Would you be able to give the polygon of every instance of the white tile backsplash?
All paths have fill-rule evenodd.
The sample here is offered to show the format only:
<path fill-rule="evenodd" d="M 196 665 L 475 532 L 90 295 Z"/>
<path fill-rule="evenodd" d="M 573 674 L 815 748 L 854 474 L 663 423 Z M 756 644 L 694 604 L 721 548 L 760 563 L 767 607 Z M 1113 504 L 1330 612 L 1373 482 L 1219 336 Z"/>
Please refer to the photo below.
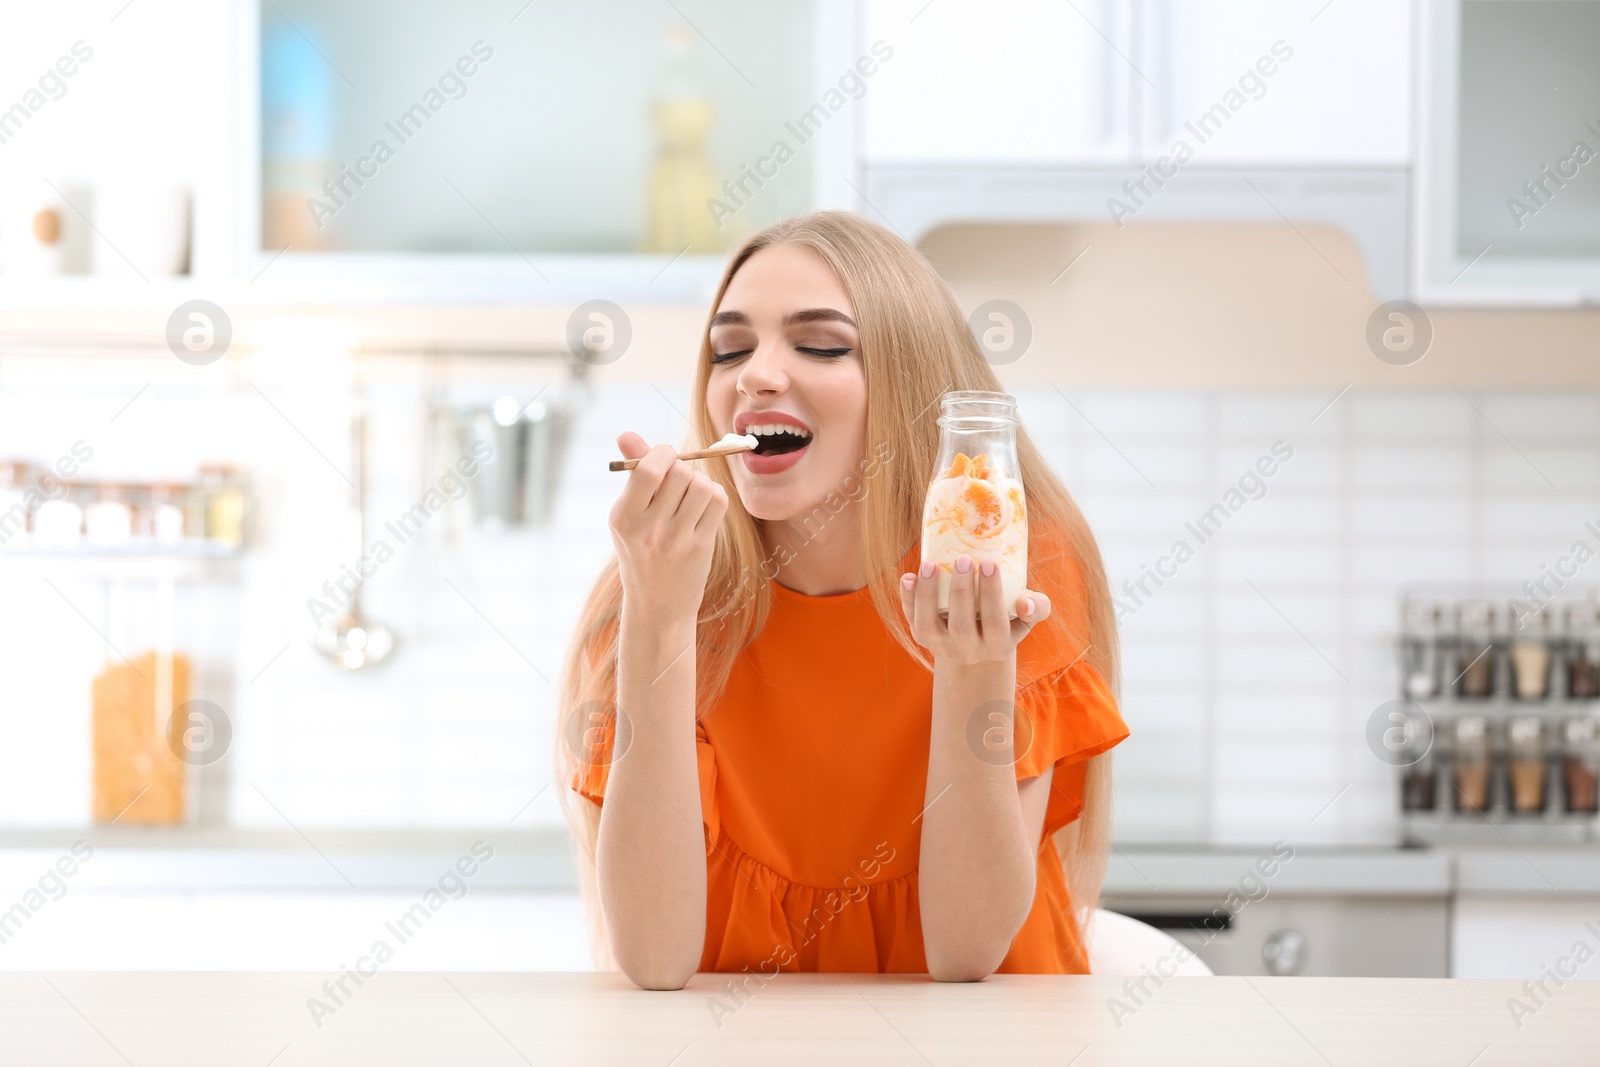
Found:
<path fill-rule="evenodd" d="M 1299 842 L 1386 843 L 1396 835 L 1393 777 L 1365 749 L 1364 723 L 1395 688 L 1394 632 L 1399 588 L 1424 581 L 1523 581 L 1585 534 L 1581 522 L 1600 518 L 1600 395 L 1581 393 L 1470 394 L 1481 415 L 1453 390 L 1345 392 L 1293 390 L 1220 393 L 1074 391 L 1020 390 L 1019 408 L 1097 531 L 1114 596 L 1183 538 L 1197 553 L 1122 620 L 1123 712 L 1134 734 L 1117 755 L 1115 830 L 1119 842 L 1255 843 L 1280 836 Z M 228 763 L 229 818 L 255 827 L 561 824 L 551 779 L 554 686 L 588 584 L 611 552 L 605 517 L 619 483 L 603 466 L 619 429 L 634 428 L 652 442 L 682 440 L 688 387 L 669 382 L 597 388 L 574 430 L 557 511 L 547 528 L 496 532 L 473 529 L 459 510 L 438 514 L 370 580 L 366 607 L 400 638 L 393 660 L 367 675 L 341 674 L 315 652 L 306 601 L 351 561 L 349 403 L 267 372 L 258 377 L 269 406 L 247 375 L 220 364 L 216 376 L 141 365 L 99 377 L 59 367 L 10 367 L 0 395 L 0 455 L 50 459 L 82 437 L 97 448 L 84 476 L 188 477 L 201 459 L 232 459 L 249 467 L 257 488 L 259 541 L 225 583 L 194 588 L 185 641 L 207 660 L 199 684 L 225 692 L 236 735 Z M 81 824 L 89 807 L 89 679 L 112 655 L 84 620 L 141 648 L 149 636 L 116 614 L 106 583 L 36 560 L 0 558 L 0 641 L 12 690 L 0 705 L 0 824 Z M 391 380 L 374 391 L 371 514 L 380 520 L 402 514 L 438 476 L 423 449 L 417 403 L 427 381 Z M 1280 439 L 1295 454 L 1202 545 L 1188 528 Z M 454 384 L 461 396 L 533 390 L 526 382 Z M 146 382 L 149 387 L 113 422 L 110 417 Z M 72 603 L 42 584 L 51 575 Z"/>

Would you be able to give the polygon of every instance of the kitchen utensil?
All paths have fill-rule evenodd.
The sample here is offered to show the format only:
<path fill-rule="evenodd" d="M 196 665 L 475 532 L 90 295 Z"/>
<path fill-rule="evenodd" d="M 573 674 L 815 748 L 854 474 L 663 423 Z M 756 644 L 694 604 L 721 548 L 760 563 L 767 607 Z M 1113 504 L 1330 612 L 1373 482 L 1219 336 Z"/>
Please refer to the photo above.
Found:
<path fill-rule="evenodd" d="M 677 459 L 687 461 L 726 456 L 754 450 L 752 445 L 741 443 L 728 443 L 705 449 L 691 451 L 677 455 Z M 626 471 L 636 469 L 640 459 L 612 460 L 609 465 L 609 471 Z"/>
<path fill-rule="evenodd" d="M 553 516 L 567 446 L 575 419 L 581 383 L 571 381 L 542 387 L 526 403 L 511 395 L 499 396 L 491 405 L 462 408 L 445 413 L 454 430 L 460 454 L 488 455 L 469 482 L 476 521 L 487 527 L 541 525 Z"/>
<path fill-rule="evenodd" d="M 365 615 L 361 607 L 362 585 L 358 583 L 342 614 L 324 624 L 317 637 L 317 648 L 329 659 L 346 670 L 354 671 L 377 665 L 386 659 L 394 647 L 395 639 L 389 628 Z M 355 447 L 357 472 L 356 501 L 359 536 L 359 551 L 365 553 L 367 544 L 367 432 L 365 411 L 360 411 L 354 421 Z"/>

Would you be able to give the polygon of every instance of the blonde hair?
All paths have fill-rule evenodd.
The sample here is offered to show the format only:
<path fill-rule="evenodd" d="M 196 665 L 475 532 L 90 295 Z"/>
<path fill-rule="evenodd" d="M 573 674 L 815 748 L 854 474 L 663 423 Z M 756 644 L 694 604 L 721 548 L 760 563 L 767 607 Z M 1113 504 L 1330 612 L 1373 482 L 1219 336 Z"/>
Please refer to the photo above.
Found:
<path fill-rule="evenodd" d="M 785 220 L 747 238 L 731 257 L 709 312 L 716 314 L 731 278 L 754 253 L 772 245 L 791 243 L 811 248 L 827 262 L 850 299 L 858 326 L 867 393 L 867 440 L 887 443 L 891 460 L 878 468 L 859 503 L 861 544 L 872 600 L 887 629 L 912 656 L 928 664 L 927 654 L 914 642 L 901 612 L 897 583 L 900 563 L 920 537 L 926 476 L 936 464 L 939 432 L 931 413 L 946 390 L 1001 390 L 949 287 L 917 249 L 876 224 L 847 212 L 825 211 Z M 1085 621 L 1087 633 L 1070 633 L 1070 644 L 1118 691 L 1118 633 L 1098 547 L 1082 514 L 1024 430 L 1018 429 L 1017 451 L 1029 506 L 1031 584 L 1050 595 L 1056 609 L 1038 629 L 1067 627 L 1071 616 Z M 615 715 L 621 584 L 614 558 L 599 577 L 584 608 L 568 655 L 559 692 L 555 782 L 578 847 L 578 867 L 597 966 L 616 969 L 595 885 L 599 808 L 570 788 L 581 767 L 578 744 L 562 742 L 582 735 L 591 708 Z M 737 655 L 760 631 L 771 605 L 767 577 L 759 522 L 743 509 L 725 460 L 711 460 L 704 468 L 725 486 L 730 504 L 717 538 L 707 589 L 697 620 L 696 721 L 720 696 Z M 1081 816 L 1054 834 L 1081 933 L 1099 898 L 1109 846 L 1110 753 L 1088 759 Z M 712 351 L 707 322 L 691 400 L 693 430 L 684 448 L 702 447 L 721 435 L 708 418 L 705 401 Z M 1039 577 L 1076 565 L 1084 603 L 1068 604 Z"/>

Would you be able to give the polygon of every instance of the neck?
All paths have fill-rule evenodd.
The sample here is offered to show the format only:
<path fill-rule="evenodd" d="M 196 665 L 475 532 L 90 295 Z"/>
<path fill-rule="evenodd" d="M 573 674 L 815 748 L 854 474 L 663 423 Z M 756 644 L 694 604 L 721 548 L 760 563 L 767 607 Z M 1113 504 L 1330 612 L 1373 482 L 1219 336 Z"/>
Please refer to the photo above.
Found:
<path fill-rule="evenodd" d="M 867 585 L 868 579 L 860 551 L 858 514 L 854 506 L 848 506 L 836 515 L 829 515 L 820 527 L 814 517 L 797 520 L 764 520 L 759 525 L 766 553 L 778 566 L 777 581 L 788 589 L 808 596 L 828 596 L 851 592 Z M 828 514 L 824 508 L 811 515 Z"/>

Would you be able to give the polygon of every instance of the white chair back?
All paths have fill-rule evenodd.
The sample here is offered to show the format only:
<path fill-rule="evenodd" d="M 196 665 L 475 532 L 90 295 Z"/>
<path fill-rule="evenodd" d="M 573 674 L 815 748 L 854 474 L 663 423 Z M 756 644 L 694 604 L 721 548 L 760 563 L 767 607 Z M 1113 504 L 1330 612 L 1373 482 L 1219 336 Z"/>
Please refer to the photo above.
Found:
<path fill-rule="evenodd" d="M 1213 972 L 1192 950 L 1161 930 L 1127 916 L 1097 908 L 1091 916 L 1085 936 L 1085 946 L 1092 975 L 1135 976 L 1152 973 L 1162 978 L 1212 976 Z"/>

